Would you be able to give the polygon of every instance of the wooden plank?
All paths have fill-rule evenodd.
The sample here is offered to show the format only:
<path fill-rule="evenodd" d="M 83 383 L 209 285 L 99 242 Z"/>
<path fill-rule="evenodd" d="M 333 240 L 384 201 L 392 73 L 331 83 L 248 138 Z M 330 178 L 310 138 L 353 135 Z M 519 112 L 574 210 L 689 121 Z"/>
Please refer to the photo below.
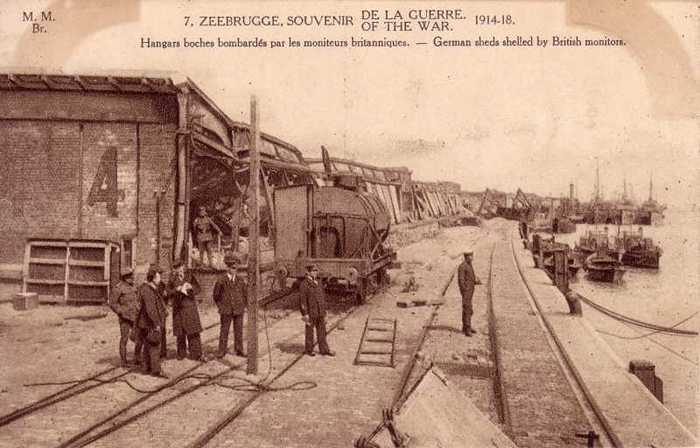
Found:
<path fill-rule="evenodd" d="M 29 262 L 31 251 L 31 243 L 26 243 L 25 248 L 24 261 L 22 271 L 22 277 L 23 281 L 22 288 L 22 292 L 25 293 L 27 292 L 26 288 L 27 284 L 26 285 L 26 280 L 29 276 Z"/>
<path fill-rule="evenodd" d="M 105 266 L 105 263 L 100 261 L 77 260 L 76 260 L 70 260 L 69 263 L 71 266 L 88 267 L 97 267 L 101 268 L 101 267 Z M 62 262 L 58 264 L 63 264 L 63 262 Z"/>
<path fill-rule="evenodd" d="M 107 244 L 104 247 L 104 256 L 103 260 L 104 270 L 104 274 L 103 278 L 107 279 L 107 281 L 109 280 L 110 276 L 110 266 L 108 261 L 110 257 L 110 246 L 111 245 Z"/>
<path fill-rule="evenodd" d="M 104 248 L 106 244 L 107 243 L 97 242 L 96 242 L 74 241 L 70 241 L 69 243 L 69 247 L 78 248 Z"/>
<path fill-rule="evenodd" d="M 31 246 L 52 247 L 65 247 L 67 246 L 67 242 L 63 241 L 40 241 L 36 240 L 38 241 L 30 241 L 27 245 Z"/>
<path fill-rule="evenodd" d="M 65 260 L 63 259 L 49 258 L 30 258 L 29 261 L 29 265 L 34 264 L 55 265 L 61 265 L 65 264 Z"/>
<path fill-rule="evenodd" d="M 63 285 L 65 280 L 38 279 L 28 278 L 25 279 L 25 280 L 26 285 L 27 284 L 36 284 L 57 285 Z"/>
<path fill-rule="evenodd" d="M 261 170 L 263 185 L 271 223 L 270 235 L 275 235 L 276 222 L 271 188 L 264 170 Z"/>
<path fill-rule="evenodd" d="M 70 280 L 66 283 L 69 285 L 76 286 L 99 286 L 101 287 L 110 285 L 108 280 L 104 281 L 86 281 Z"/>
<path fill-rule="evenodd" d="M 70 268 L 69 263 L 70 259 L 71 249 L 70 245 L 66 245 L 66 254 L 64 270 L 64 300 L 67 300 L 69 296 L 68 283 L 69 278 L 70 274 Z"/>

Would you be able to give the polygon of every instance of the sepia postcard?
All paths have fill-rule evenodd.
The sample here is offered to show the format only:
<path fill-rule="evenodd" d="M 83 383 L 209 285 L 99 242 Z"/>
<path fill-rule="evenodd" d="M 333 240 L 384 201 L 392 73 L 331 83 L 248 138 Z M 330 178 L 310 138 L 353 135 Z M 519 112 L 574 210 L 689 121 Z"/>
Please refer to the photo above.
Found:
<path fill-rule="evenodd" d="M 699 445 L 698 334 L 700 327 L 700 3 L 693 1 L 633 0 L 459 1 L 4 0 L 0 5 L 0 447 L 424 447 L 690 447 Z"/>

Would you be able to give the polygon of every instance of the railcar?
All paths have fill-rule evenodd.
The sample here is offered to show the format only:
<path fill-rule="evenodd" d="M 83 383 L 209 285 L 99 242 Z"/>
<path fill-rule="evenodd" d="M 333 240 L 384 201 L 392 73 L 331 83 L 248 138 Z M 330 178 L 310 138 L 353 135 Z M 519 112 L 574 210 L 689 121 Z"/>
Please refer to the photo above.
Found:
<path fill-rule="evenodd" d="M 396 253 L 387 242 L 392 218 L 383 201 L 373 193 L 366 191 L 359 175 L 336 175 L 329 186 L 309 185 L 288 186 L 276 188 L 274 192 L 275 234 L 275 261 L 279 270 L 289 277 L 300 279 L 304 277 L 307 265 L 314 264 L 319 267 L 319 274 L 326 288 L 332 291 L 352 295 L 361 304 L 373 289 L 388 282 L 387 270 L 396 258 Z"/>

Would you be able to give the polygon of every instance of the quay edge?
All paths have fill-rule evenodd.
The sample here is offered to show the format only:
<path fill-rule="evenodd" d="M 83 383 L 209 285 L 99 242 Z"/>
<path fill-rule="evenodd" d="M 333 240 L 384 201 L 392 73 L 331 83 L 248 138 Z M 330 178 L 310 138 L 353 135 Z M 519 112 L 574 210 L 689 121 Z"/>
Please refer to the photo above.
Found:
<path fill-rule="evenodd" d="M 697 447 L 697 441 L 689 430 L 664 406 L 645 387 L 637 377 L 627 371 L 625 366 L 585 319 L 568 315 L 565 296 L 553 285 L 543 270 L 535 268 L 530 252 L 524 249 L 517 235 L 513 233 L 511 239 L 514 258 L 526 286 L 542 318 L 584 392 L 591 405 L 616 446 Z"/>

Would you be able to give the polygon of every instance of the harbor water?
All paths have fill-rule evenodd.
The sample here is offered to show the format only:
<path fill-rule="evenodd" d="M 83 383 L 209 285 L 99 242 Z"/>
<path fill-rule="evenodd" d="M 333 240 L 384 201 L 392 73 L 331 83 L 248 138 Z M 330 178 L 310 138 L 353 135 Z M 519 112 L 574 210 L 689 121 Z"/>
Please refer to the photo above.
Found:
<path fill-rule="evenodd" d="M 700 330 L 700 281 L 700 214 L 696 211 L 666 210 L 664 224 L 659 226 L 643 226 L 644 235 L 651 238 L 664 249 L 658 270 L 627 267 L 621 285 L 589 281 L 583 269 L 578 273 L 576 281 L 570 285 L 574 291 L 603 306 L 619 313 L 650 323 L 694 331 Z M 623 323 L 584 305 L 584 315 L 626 366 L 633 359 L 649 360 L 656 365 L 656 374 L 664 382 L 664 405 L 692 432 L 698 436 L 698 368 L 699 340 L 697 336 L 682 336 L 660 333 Z M 595 226 L 579 224 L 575 234 L 557 235 L 557 241 L 569 243 L 572 248 L 581 235 Z M 608 225 L 608 232 L 612 237 L 618 233 L 618 225 Z M 636 230 L 639 226 L 621 226 L 620 230 Z M 631 419 L 635 410 L 630 410 Z M 598 225 L 599 230 L 605 226 Z"/>

